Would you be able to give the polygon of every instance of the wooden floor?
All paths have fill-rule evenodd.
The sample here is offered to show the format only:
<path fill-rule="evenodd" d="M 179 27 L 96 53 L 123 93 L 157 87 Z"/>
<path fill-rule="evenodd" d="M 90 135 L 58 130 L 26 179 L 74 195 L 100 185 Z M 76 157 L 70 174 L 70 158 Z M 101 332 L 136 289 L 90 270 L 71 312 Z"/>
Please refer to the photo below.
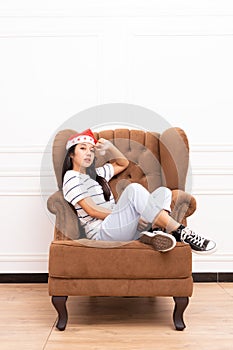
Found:
<path fill-rule="evenodd" d="M 32 350 L 36 349 L 41 350 L 98 349 L 102 350 L 107 349 L 140 349 L 147 350 L 162 349 L 225 350 L 233 350 L 233 283 L 200 283 L 194 285 L 194 294 L 185 313 L 185 320 L 187 327 L 183 332 L 174 331 L 172 319 L 173 303 L 173 298 L 156 298 L 70 297 L 67 304 L 69 312 L 68 326 L 64 332 L 58 331 L 55 327 L 56 313 L 50 302 L 46 284 L 0 284 L 0 350 L 7 350 Z"/>

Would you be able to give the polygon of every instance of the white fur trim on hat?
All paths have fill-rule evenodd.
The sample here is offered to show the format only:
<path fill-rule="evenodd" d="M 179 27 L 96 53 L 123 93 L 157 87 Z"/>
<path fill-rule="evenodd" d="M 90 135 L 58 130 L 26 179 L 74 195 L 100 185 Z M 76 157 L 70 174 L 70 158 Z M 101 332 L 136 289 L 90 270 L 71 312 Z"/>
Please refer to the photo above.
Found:
<path fill-rule="evenodd" d="M 91 143 L 94 147 L 97 141 L 94 136 L 94 135 L 90 129 L 88 129 L 84 131 L 85 132 L 74 134 L 76 135 L 71 136 L 67 142 L 66 146 L 66 150 L 67 150 L 71 147 L 77 144 L 82 143 Z"/>

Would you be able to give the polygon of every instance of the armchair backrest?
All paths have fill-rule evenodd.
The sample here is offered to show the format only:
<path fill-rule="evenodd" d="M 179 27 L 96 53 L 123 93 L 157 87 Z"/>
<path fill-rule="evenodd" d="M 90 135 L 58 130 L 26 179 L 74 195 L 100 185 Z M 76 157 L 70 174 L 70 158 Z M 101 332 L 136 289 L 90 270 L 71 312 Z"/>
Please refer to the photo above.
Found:
<path fill-rule="evenodd" d="M 116 201 L 124 189 L 129 183 L 136 182 L 141 184 L 151 192 L 160 186 L 165 186 L 171 189 L 178 189 L 185 190 L 185 185 L 189 161 L 189 147 L 187 137 L 183 130 L 179 128 L 169 128 L 161 134 L 154 132 L 145 132 L 141 130 L 118 129 L 114 130 L 105 130 L 93 133 L 97 139 L 102 137 L 111 141 L 128 159 L 130 163 L 127 169 L 115 177 L 110 181 L 110 185 Z M 55 137 L 53 144 L 53 163 L 59 191 L 62 191 L 62 167 L 66 152 L 65 146 L 69 137 L 78 131 L 67 129 L 59 132 Z M 99 156 L 96 162 L 96 166 L 100 166 L 107 161 L 106 156 Z M 61 232 L 66 236 L 68 236 L 74 239 L 74 231 L 72 235 L 65 232 Z M 54 208 L 51 209 L 51 198 L 48 204 L 49 210 L 54 212 Z M 73 210 L 64 203 L 64 210 Z M 65 225 L 66 232 L 71 223 Z M 74 218 L 70 211 L 73 222 Z M 60 232 L 62 227 L 59 227 Z M 73 231 L 77 230 L 77 226 L 74 230 Z"/>

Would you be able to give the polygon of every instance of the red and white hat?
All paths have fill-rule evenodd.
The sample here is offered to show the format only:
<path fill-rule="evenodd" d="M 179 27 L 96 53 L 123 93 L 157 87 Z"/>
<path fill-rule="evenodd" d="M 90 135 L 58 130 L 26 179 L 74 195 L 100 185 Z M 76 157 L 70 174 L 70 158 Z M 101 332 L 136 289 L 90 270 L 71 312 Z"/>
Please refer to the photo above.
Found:
<path fill-rule="evenodd" d="M 82 143 L 91 143 L 94 147 L 97 142 L 97 140 L 94 136 L 94 135 L 91 130 L 92 129 L 88 129 L 84 131 L 83 132 L 72 135 L 68 140 L 66 146 L 66 150 L 67 150 L 71 147 L 77 144 Z"/>

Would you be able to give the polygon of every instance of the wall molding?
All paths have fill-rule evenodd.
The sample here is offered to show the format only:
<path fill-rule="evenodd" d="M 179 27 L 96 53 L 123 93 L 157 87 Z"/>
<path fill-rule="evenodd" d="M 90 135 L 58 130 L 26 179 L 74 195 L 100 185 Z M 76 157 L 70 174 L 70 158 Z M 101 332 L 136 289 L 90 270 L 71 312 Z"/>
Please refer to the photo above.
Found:
<path fill-rule="evenodd" d="M 0 254 L 0 263 L 5 262 L 28 262 L 26 263 L 35 262 L 48 262 L 48 254 Z"/>
<path fill-rule="evenodd" d="M 14 191 L 10 192 L 9 191 L 7 192 L 0 192 L 0 197 L 39 197 L 37 196 L 41 197 L 41 193 L 39 192 L 29 192 L 25 190 L 25 192 L 18 192 Z M 45 193 L 44 195 L 47 196 L 51 195 L 51 192 L 50 194 Z"/>
<path fill-rule="evenodd" d="M 190 147 L 190 152 L 202 152 L 206 153 L 211 152 L 233 152 L 233 144 L 191 144 Z"/>
<path fill-rule="evenodd" d="M 233 175 L 233 167 L 229 166 L 230 167 L 222 167 L 218 166 L 204 167 L 195 166 L 193 167 L 192 168 L 192 175 L 199 175 L 218 176 L 222 176 Z"/>
<path fill-rule="evenodd" d="M 9 171 L 4 171 L 0 173 L 0 177 L 52 177 L 54 176 L 54 172 L 52 171 L 43 171 L 41 174 L 41 172 L 37 170 L 21 171 L 20 171 L 16 169 L 15 170 Z"/>
<path fill-rule="evenodd" d="M 209 190 L 201 189 L 197 189 L 199 190 L 194 190 L 192 191 L 192 195 L 197 196 L 210 196 L 208 195 L 215 196 L 232 196 L 233 194 L 233 189 L 229 190 L 215 189 L 207 189 Z"/>
<path fill-rule="evenodd" d="M 51 150 L 48 146 L 40 145 L 28 145 L 20 146 L 14 145 L 12 146 L 0 147 L 0 154 L 1 168 L 0 176 L 2 184 L 0 188 L 0 196 L 3 197 L 36 197 L 41 196 L 40 185 L 40 178 L 48 179 L 48 185 L 50 181 L 54 182 L 55 186 L 50 192 L 48 187 L 44 196 L 48 196 L 53 192 L 56 185 L 55 175 L 53 169 L 48 168 L 41 171 L 41 161 L 44 154 L 52 157 Z M 190 158 L 195 155 L 196 166 L 192 161 L 190 170 L 193 178 L 193 182 L 197 184 L 192 190 L 192 195 L 209 196 L 228 196 L 233 195 L 233 189 L 230 177 L 233 177 L 233 164 L 227 164 L 230 155 L 233 151 L 233 144 L 195 144 L 190 146 Z M 205 166 L 211 153 L 216 153 L 216 157 L 212 157 L 212 166 Z M 9 169 L 6 159 L 8 153 L 13 161 L 11 163 L 15 165 Z M 202 154 L 202 163 L 205 165 L 198 165 L 199 161 L 199 154 Z M 219 163 L 224 160 L 224 165 L 220 167 Z M 210 179 L 207 185 L 205 177 Z M 19 163 L 22 158 L 22 164 Z M 13 180 L 18 178 L 18 181 Z"/>
<path fill-rule="evenodd" d="M 42 154 L 47 153 L 51 153 L 51 147 L 48 151 L 47 146 L 39 145 L 29 145 L 23 146 L 13 145 L 11 146 L 0 146 L 0 154 L 9 154 L 25 154 L 37 153 Z"/>
<path fill-rule="evenodd" d="M 143 0 L 135 0 L 133 6 L 131 0 L 120 0 L 116 2 L 111 2 L 104 0 L 99 0 L 95 2 L 87 0 L 85 2 L 69 1 L 69 6 L 67 6 L 65 1 L 50 1 L 48 4 L 46 1 L 42 1 L 33 6 L 32 7 L 30 1 L 25 0 L 21 0 L 19 5 L 16 0 L 10 2 L 9 5 L 4 3 L 1 10 L 1 17 L 7 17 L 28 18 L 41 17 L 55 18 L 62 17 L 74 18 L 91 17 L 105 17 L 109 18 L 124 17 L 145 17 L 177 16 L 184 17 L 209 16 L 221 16 L 228 17 L 233 15 L 233 9 L 229 2 L 218 0 L 214 2 L 214 7 L 212 0 L 197 0 L 193 2 L 176 1 L 175 6 L 173 1 L 158 1 L 148 2 L 147 6 Z M 11 2 L 15 3 L 15 7 Z"/>
<path fill-rule="evenodd" d="M 2 274 L 19 273 L 43 273 L 48 271 L 48 254 L 37 253 L 33 254 L 16 254 L 10 253 L 8 254 L 0 254 L 0 270 Z"/>
<path fill-rule="evenodd" d="M 47 153 L 51 153 L 52 149 L 50 148 L 48 151 L 47 146 L 49 145 L 22 145 L 24 146 L 18 145 L 14 145 L 10 146 L 0 146 L 0 154 L 3 153 L 42 153 L 46 152 Z M 190 152 L 233 152 L 233 144 L 213 144 L 209 143 L 211 144 L 190 144 Z"/>
<path fill-rule="evenodd" d="M 228 266 L 233 269 L 233 254 L 229 253 L 213 253 L 215 254 L 205 255 L 197 254 L 193 254 L 193 262 L 196 263 L 196 262 L 201 263 L 199 262 L 207 263 L 212 262 L 216 263 L 220 263 L 225 262 L 230 263 L 232 264 Z"/>
<path fill-rule="evenodd" d="M 77 16 L 63 15 L 64 16 L 22 15 L 24 16 L 11 15 L 1 16 L 0 35 L 0 39 L 19 39 L 42 38 L 76 38 L 80 37 L 91 38 L 107 38 L 110 33 L 116 34 L 116 26 L 113 19 L 111 24 L 108 18 L 115 18 L 125 30 L 125 40 L 131 38 L 138 40 L 145 37 L 149 38 L 164 37 L 186 37 L 227 38 L 232 39 L 233 35 L 233 28 L 232 24 L 233 12 L 232 6 L 232 14 L 227 16 L 221 15 L 204 15 L 186 16 L 184 15 L 180 16 L 175 14 L 161 15 L 155 12 L 154 15 L 149 11 L 142 16 L 142 9 L 147 7 L 143 5 L 137 15 L 133 16 L 131 7 L 128 14 L 119 13 L 119 15 L 106 14 Z M 96 30 L 89 30 L 94 26 Z M 145 26 L 145 19 L 148 20 Z M 92 6 L 87 9 L 90 11 Z"/>

